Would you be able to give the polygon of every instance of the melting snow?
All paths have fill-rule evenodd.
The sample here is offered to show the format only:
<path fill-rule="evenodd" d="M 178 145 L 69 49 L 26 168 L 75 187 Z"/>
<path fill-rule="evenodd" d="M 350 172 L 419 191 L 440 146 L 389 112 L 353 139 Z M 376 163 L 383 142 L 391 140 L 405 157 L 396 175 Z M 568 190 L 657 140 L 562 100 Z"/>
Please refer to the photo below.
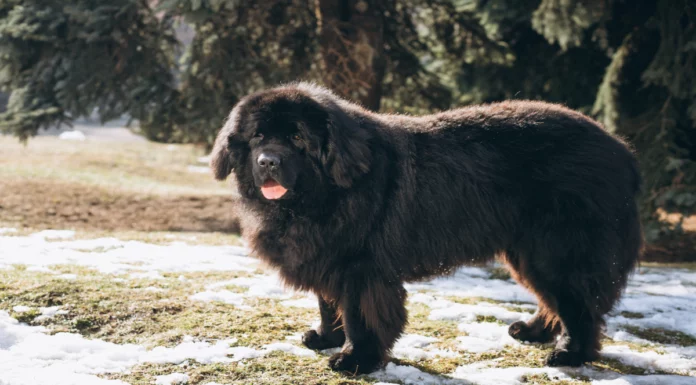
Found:
<path fill-rule="evenodd" d="M 36 266 L 48 268 L 53 265 L 68 264 L 87 267 L 106 274 L 119 274 L 137 271 L 145 278 L 155 277 L 164 272 L 229 271 L 240 271 L 253 272 L 258 267 L 258 261 L 249 257 L 247 249 L 233 246 L 219 246 L 189 245 L 177 242 L 167 245 L 158 245 L 135 241 L 122 241 L 112 238 L 103 238 L 87 240 L 63 240 L 74 236 L 74 231 L 63 231 L 47 230 L 26 237 L 10 236 L 0 236 L 0 268 L 19 264 L 29 267 Z M 64 239 L 50 242 L 48 239 Z M 97 259 L 94 251 L 99 251 Z"/>
<path fill-rule="evenodd" d="M 280 351 L 299 356 L 315 356 L 313 351 L 287 343 L 276 343 L 267 345 L 258 350 L 247 347 L 230 347 L 237 342 L 234 338 L 213 343 L 186 338 L 182 343 L 172 348 L 158 347 L 148 351 L 142 346 L 131 344 L 120 345 L 98 340 L 89 340 L 78 334 L 66 333 L 48 334 L 45 328 L 20 324 L 6 312 L 0 310 L 0 384 L 24 385 L 55 384 L 123 384 L 123 382 L 102 380 L 94 375 L 98 374 L 123 372 L 140 363 L 179 364 L 187 360 L 194 360 L 203 364 L 220 362 L 224 363 L 261 357 L 274 351 Z"/>
<path fill-rule="evenodd" d="M 458 325 L 458 329 L 466 333 L 466 336 L 462 336 L 457 338 L 459 349 L 466 351 L 477 353 L 488 351 L 500 350 L 507 346 L 514 345 L 520 345 L 520 343 L 508 335 L 508 326 L 495 323 L 485 322 L 481 323 L 463 323 Z"/>
<path fill-rule="evenodd" d="M 156 376 L 155 385 L 175 385 L 184 384 L 188 383 L 189 379 L 189 375 L 182 373 L 171 373 L 173 374 L 166 375 Z"/>
<path fill-rule="evenodd" d="M 522 384 L 528 375 L 543 374 L 553 379 L 590 378 L 594 384 L 611 385 L 642 384 L 696 384 L 696 378 L 676 374 L 696 376 L 696 346 L 664 345 L 639 338 L 626 331 L 626 325 L 643 328 L 663 328 L 696 336 L 696 323 L 692 321 L 696 310 L 696 273 L 684 269 L 642 268 L 631 278 L 625 297 L 607 319 L 607 334 L 620 345 L 606 345 L 601 355 L 645 370 L 648 375 L 624 375 L 587 366 L 578 369 L 558 368 L 501 367 L 495 360 L 462 365 L 453 372 L 434 375 L 410 366 L 391 363 L 371 375 L 375 380 L 408 384 Z M 18 323 L 5 312 L 0 310 L 0 385 L 74 384 L 125 385 L 120 381 L 98 378 L 99 374 L 122 373 L 141 363 L 178 364 L 191 360 L 201 363 L 227 363 L 259 358 L 277 350 L 300 356 L 315 357 L 315 352 L 298 346 L 301 333 L 288 336 L 287 341 L 269 344 L 259 348 L 236 346 L 237 340 L 197 341 L 189 337 L 174 347 L 159 347 L 149 350 L 142 346 L 129 344 L 119 345 L 70 333 L 49 334 L 47 329 Z M 50 269 L 56 265 L 76 265 L 119 276 L 110 279 L 115 282 L 125 282 L 131 279 L 167 280 L 166 273 L 206 271 L 237 271 L 254 273 L 260 265 L 243 247 L 190 245 L 179 242 L 163 245 L 109 238 L 74 240 L 74 231 L 47 230 L 27 236 L 8 235 L 15 229 L 0 229 L 0 269 L 13 269 L 15 265 L 24 265 L 27 270 L 53 273 L 59 279 L 76 279 L 75 274 L 58 274 Z M 464 267 L 451 276 L 408 285 L 409 301 L 429 306 L 429 319 L 456 322 L 462 334 L 454 341 L 457 351 L 438 349 L 438 338 L 413 334 L 405 334 L 395 344 L 393 355 L 399 358 L 421 361 L 499 350 L 520 344 L 507 335 L 507 323 L 531 318 L 529 313 L 509 310 L 513 308 L 527 310 L 535 308 L 533 296 L 511 281 L 491 279 L 489 270 L 476 267 Z M 202 291 L 191 295 L 190 300 L 217 301 L 252 310 L 244 301 L 251 297 L 274 298 L 287 307 L 316 308 L 316 297 L 286 291 L 275 274 L 256 274 L 251 276 L 210 284 Z M 56 306 L 40 308 L 18 305 L 11 309 L 16 313 L 38 310 L 43 320 L 69 311 Z M 174 373 L 156 378 L 156 383 L 169 384 L 187 383 L 187 373 Z M 451 297 L 480 297 L 504 302 L 464 304 L 451 301 Z M 637 351 L 620 342 L 645 345 L 646 351 Z M 477 316 L 492 317 L 503 322 L 477 322 Z M 226 290 L 227 285 L 247 289 L 242 293 Z M 624 311 L 642 314 L 642 318 L 626 317 Z M 142 290 L 160 292 L 161 288 L 151 286 Z M 648 374 L 654 371 L 667 372 L 672 374 Z"/>
<path fill-rule="evenodd" d="M 64 131 L 57 137 L 61 140 L 80 141 L 84 141 L 87 139 L 85 134 L 83 132 L 76 130 L 72 130 L 74 131 Z"/>

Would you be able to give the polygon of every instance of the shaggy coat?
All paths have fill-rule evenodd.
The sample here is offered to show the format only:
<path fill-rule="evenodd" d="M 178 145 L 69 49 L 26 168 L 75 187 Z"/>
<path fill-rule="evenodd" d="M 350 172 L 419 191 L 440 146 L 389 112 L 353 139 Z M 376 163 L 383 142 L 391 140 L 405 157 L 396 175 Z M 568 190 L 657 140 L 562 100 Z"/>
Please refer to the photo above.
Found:
<path fill-rule="evenodd" d="M 449 274 L 461 265 L 486 263 L 498 256 L 508 265 L 514 278 L 538 297 L 539 310 L 530 321 L 511 324 L 509 334 L 520 340 L 557 343 L 546 362 L 552 366 L 577 366 L 597 358 L 603 317 L 616 303 L 639 256 L 643 242 L 635 198 L 641 183 L 636 159 L 625 143 L 603 130 L 593 119 L 559 105 L 530 101 L 513 101 L 462 108 L 420 117 L 376 114 L 342 99 L 321 87 L 300 83 L 251 94 L 235 106 L 216 140 L 211 165 L 218 180 L 233 174 L 245 213 L 243 230 L 257 256 L 276 267 L 287 284 L 318 295 L 322 326 L 305 334 L 303 344 L 316 349 L 343 346 L 329 361 L 331 369 L 362 373 L 374 370 L 383 362 L 407 323 L 405 282 Z"/>

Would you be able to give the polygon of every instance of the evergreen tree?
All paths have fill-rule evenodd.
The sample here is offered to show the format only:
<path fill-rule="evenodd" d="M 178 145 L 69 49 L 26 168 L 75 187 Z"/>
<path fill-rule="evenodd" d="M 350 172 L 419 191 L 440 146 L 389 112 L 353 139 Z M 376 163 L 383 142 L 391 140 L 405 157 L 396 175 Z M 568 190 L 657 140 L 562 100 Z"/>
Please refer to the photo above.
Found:
<path fill-rule="evenodd" d="M 520 2 L 509 0 L 480 0 L 474 5 L 489 34 L 510 43 L 511 53 L 508 63 L 464 63 L 458 71 L 459 100 L 463 103 L 492 101 L 512 98 L 539 99 L 562 103 L 595 116 L 611 131 L 627 138 L 636 149 L 646 181 L 642 200 L 646 237 L 651 241 L 680 233 L 680 226 L 669 225 L 660 219 L 664 212 L 678 212 L 688 216 L 696 213 L 696 72 L 696 4 L 687 0 L 638 0 L 629 2 L 601 0 L 543 0 L 539 2 Z M 471 5 L 466 0 L 459 5 Z"/>
<path fill-rule="evenodd" d="M 177 107 L 171 110 L 171 115 L 152 120 L 157 123 L 143 128 L 152 139 L 211 143 L 226 114 L 239 97 L 258 89 L 294 80 L 309 80 L 326 84 L 340 94 L 361 103 L 368 108 L 407 111 L 423 111 L 448 108 L 453 100 L 451 90 L 434 71 L 438 61 L 457 59 L 474 51 L 481 55 L 504 56 L 505 45 L 489 38 L 471 12 L 457 11 L 451 2 L 443 0 L 411 0 L 404 2 L 393 0 L 321 0 L 232 1 L 164 0 L 157 7 L 173 17 L 179 17 L 194 26 L 196 34 L 183 59 Z M 174 122 L 175 127 L 162 128 L 162 122 Z M 423 29 L 434 32 L 423 34 Z"/>
<path fill-rule="evenodd" d="M 166 108 L 174 86 L 171 59 L 175 41 L 169 18 L 158 19 L 145 0 L 79 0 L 68 2 L 61 0 L 0 0 L 0 88 L 12 91 L 6 113 L 0 115 L 0 129 L 12 133 L 25 140 L 39 130 L 60 123 L 68 123 L 80 116 L 89 115 L 95 108 L 104 122 L 127 113 L 134 118 L 146 121 L 149 115 L 156 115 L 159 109 Z"/>

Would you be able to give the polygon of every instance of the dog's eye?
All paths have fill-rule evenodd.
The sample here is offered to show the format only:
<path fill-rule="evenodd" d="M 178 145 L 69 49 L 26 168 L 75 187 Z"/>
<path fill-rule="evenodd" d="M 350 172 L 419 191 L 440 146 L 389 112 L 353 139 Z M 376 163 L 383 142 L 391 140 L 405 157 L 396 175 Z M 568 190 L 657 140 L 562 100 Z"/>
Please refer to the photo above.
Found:
<path fill-rule="evenodd" d="M 302 137 L 298 134 L 294 134 L 290 137 L 295 141 L 299 141 L 302 140 Z"/>

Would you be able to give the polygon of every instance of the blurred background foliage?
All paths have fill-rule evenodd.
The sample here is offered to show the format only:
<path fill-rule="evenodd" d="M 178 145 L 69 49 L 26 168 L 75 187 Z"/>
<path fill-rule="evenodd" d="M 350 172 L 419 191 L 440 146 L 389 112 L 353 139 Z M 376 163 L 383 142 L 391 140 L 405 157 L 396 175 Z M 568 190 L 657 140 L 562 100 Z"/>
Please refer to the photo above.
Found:
<path fill-rule="evenodd" d="M 45 128 L 96 112 L 103 121 L 126 115 L 139 122 L 136 129 L 152 141 L 210 144 L 230 109 L 244 94 L 283 82 L 312 79 L 369 108 L 386 112 L 425 113 L 469 104 L 509 99 L 538 99 L 561 103 L 596 117 L 610 131 L 627 138 L 637 150 L 646 181 L 642 203 L 648 241 L 675 242 L 682 233 L 681 221 L 664 222 L 666 213 L 677 213 L 686 217 L 696 212 L 696 3 L 689 0 L 187 0 L 0 0 L 0 89 L 11 94 L 5 112 L 0 115 L 0 130 L 25 140 Z M 175 31 L 183 26 L 194 32 L 183 45 Z"/>

